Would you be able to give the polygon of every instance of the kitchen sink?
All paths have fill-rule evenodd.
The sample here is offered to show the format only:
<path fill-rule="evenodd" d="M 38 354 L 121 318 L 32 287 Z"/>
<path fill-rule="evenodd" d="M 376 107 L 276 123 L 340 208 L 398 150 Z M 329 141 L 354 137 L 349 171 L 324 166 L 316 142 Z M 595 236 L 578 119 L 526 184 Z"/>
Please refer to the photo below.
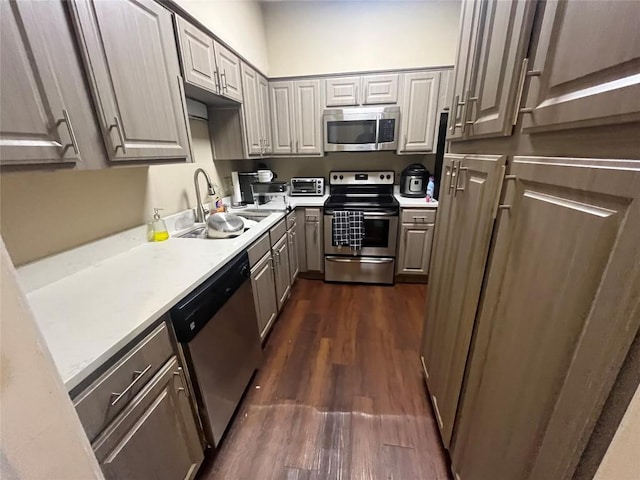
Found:
<path fill-rule="evenodd" d="M 263 220 L 273 213 L 272 211 L 256 210 L 244 210 L 236 212 L 232 212 L 239 216 L 245 218 L 243 219 L 259 222 Z M 207 226 L 205 225 L 199 224 L 175 237 L 180 238 L 210 239 L 207 235 Z M 246 226 L 243 232 L 245 232 L 256 224 L 249 225 L 251 226 Z M 216 240 L 215 238 L 210 240 Z"/>

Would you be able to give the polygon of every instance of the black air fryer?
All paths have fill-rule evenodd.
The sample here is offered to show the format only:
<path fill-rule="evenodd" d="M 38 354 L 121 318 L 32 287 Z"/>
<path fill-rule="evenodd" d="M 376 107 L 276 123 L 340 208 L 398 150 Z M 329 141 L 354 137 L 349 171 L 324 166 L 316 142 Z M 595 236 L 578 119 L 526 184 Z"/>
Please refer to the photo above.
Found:
<path fill-rule="evenodd" d="M 416 163 L 408 166 L 402 171 L 400 179 L 400 195 L 404 197 L 417 198 L 425 197 L 429 179 L 429 171 L 421 164 Z"/>

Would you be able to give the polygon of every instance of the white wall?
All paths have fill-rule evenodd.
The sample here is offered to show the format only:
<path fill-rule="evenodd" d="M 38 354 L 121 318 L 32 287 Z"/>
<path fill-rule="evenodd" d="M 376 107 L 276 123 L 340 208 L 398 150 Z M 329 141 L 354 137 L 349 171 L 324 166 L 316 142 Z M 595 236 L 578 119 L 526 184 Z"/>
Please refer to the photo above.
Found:
<path fill-rule="evenodd" d="M 269 67 L 263 18 L 260 3 L 256 1 L 240 0 L 175 0 L 177 4 L 203 24 L 266 75 L 269 75 Z"/>
<path fill-rule="evenodd" d="M 103 477 L 93 452 L 29 307 L 26 299 L 18 284 L 16 273 L 2 241 L 0 240 L 1 295 L 0 308 L 0 351 L 1 355 L 0 374 L 0 478 L 40 480 L 51 479 L 102 479 Z"/>
<path fill-rule="evenodd" d="M 419 1 L 342 1 L 288 1 L 264 2 L 263 7 L 270 69 L 269 76 L 274 77 L 361 71 L 450 65 L 454 64 L 458 33 L 461 2 L 456 0 L 444 1 L 427 0 Z"/>
<path fill-rule="evenodd" d="M 218 162 L 214 165 L 207 123 L 199 120 L 190 120 L 195 163 L 106 169 L 91 171 L 74 171 L 7 173 L 0 175 L 0 230 L 14 264 L 18 266 L 142 224 L 150 220 L 154 207 L 163 208 L 162 216 L 195 207 L 194 171 L 201 166 L 209 173 L 214 184 L 223 187 L 232 167 L 230 162 Z M 201 192 L 206 192 L 202 179 Z M 221 197 L 227 194 L 220 188 Z"/>

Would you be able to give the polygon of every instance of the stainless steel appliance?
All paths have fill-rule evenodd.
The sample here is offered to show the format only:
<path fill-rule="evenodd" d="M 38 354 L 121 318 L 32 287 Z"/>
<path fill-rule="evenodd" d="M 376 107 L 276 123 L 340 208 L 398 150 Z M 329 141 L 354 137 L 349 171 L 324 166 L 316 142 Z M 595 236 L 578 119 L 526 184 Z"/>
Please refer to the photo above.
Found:
<path fill-rule="evenodd" d="M 291 187 L 289 195 L 296 196 L 324 196 L 324 177 L 295 177 L 290 180 Z"/>
<path fill-rule="evenodd" d="M 218 445 L 249 382 L 262 357 L 262 352 L 251 286 L 248 255 L 245 250 L 170 310 L 170 314 L 178 342 L 180 343 L 194 388 L 199 412 L 208 441 L 214 448 Z"/>
<path fill-rule="evenodd" d="M 400 178 L 400 195 L 404 197 L 425 197 L 427 189 L 429 177 L 429 173 L 425 166 L 421 164 L 415 163 L 406 167 L 402 172 Z"/>
<path fill-rule="evenodd" d="M 323 114 L 324 135 L 324 151 L 329 152 L 349 151 L 347 152 L 368 151 L 396 150 L 400 115 L 400 107 L 389 106 L 385 107 L 356 107 L 340 109 L 325 110 Z"/>
<path fill-rule="evenodd" d="M 367 172 L 330 172 L 330 195 L 324 206 L 325 281 L 393 284 L 394 277 L 399 208 L 399 204 L 393 195 L 394 171 L 371 171 Z M 364 218 L 364 238 L 362 244 L 362 249 L 355 251 L 348 246 L 339 246 L 334 244 L 332 232 L 333 224 L 333 212 L 343 210 L 362 211 Z"/>

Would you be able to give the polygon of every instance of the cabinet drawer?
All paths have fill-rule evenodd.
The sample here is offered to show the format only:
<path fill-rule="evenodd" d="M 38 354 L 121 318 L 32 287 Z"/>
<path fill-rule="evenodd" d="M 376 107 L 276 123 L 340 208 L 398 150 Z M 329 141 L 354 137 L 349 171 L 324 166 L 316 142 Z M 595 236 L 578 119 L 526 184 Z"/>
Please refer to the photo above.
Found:
<path fill-rule="evenodd" d="M 287 215 L 286 220 L 286 229 L 289 230 L 295 226 L 297 217 L 296 218 L 296 213 L 297 212 L 293 211 Z"/>
<path fill-rule="evenodd" d="M 414 223 L 418 224 L 427 223 L 434 223 L 436 218 L 436 210 L 431 209 L 427 210 L 413 209 L 402 209 L 402 223 Z"/>
<path fill-rule="evenodd" d="M 250 266 L 253 267 L 270 249 L 271 244 L 269 236 L 270 234 L 266 233 L 261 237 L 252 245 L 247 250 Z"/>
<path fill-rule="evenodd" d="M 305 222 L 319 222 L 321 217 L 321 210 L 318 208 L 306 208 L 305 211 Z"/>
<path fill-rule="evenodd" d="M 287 220 L 283 219 L 277 223 L 274 227 L 272 227 L 269 233 L 270 237 L 271 244 L 272 248 L 281 238 L 285 234 L 287 229 L 286 226 L 286 221 Z"/>
<path fill-rule="evenodd" d="M 92 441 L 141 389 L 173 354 L 173 349 L 166 323 L 163 323 L 127 353 L 91 385 L 74 399 L 74 405 L 90 441 Z"/>

